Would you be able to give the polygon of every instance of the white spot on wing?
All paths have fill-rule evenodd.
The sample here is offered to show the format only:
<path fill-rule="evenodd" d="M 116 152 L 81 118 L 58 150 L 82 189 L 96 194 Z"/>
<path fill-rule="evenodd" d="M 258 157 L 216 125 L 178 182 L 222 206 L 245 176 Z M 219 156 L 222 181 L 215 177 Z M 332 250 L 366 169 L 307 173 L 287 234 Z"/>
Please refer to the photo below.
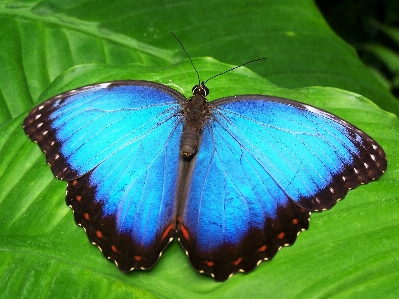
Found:
<path fill-rule="evenodd" d="M 45 131 L 41 134 L 44 135 L 45 135 L 49 132 L 47 131 Z"/>
<path fill-rule="evenodd" d="M 365 168 L 368 169 L 369 167 L 367 163 L 364 163 Z"/>
<path fill-rule="evenodd" d="M 108 86 L 112 83 L 110 82 L 106 82 L 104 83 L 98 84 L 98 87 L 103 88 L 108 88 Z"/>
<path fill-rule="evenodd" d="M 35 119 L 37 119 L 41 117 L 41 114 L 39 114 L 35 116 Z"/>
<path fill-rule="evenodd" d="M 375 160 L 375 155 L 371 154 L 370 153 L 370 157 L 371 157 L 374 162 Z"/>
<path fill-rule="evenodd" d="M 310 106 L 304 105 L 308 111 L 312 112 L 317 114 L 320 113 L 320 110 L 319 110 L 315 108 Z"/>

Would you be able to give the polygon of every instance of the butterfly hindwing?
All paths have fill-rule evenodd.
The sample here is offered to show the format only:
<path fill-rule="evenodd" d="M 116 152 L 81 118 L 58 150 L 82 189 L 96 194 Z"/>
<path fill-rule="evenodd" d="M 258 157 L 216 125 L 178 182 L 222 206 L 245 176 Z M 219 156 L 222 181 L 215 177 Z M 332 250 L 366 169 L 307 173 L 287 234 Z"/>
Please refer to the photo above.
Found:
<path fill-rule="evenodd" d="M 161 253 L 174 236 L 177 205 L 176 201 L 177 165 L 179 157 L 178 147 L 180 141 L 181 125 L 175 128 L 164 141 L 160 141 L 166 137 L 167 132 L 160 130 L 161 136 L 155 132 L 152 137 L 159 143 L 155 150 L 145 143 L 152 138 L 147 137 L 138 144 L 134 144 L 121 150 L 119 154 L 109 158 L 87 174 L 68 183 L 66 201 L 73 210 L 76 223 L 84 228 L 90 241 L 101 249 L 105 257 L 113 260 L 122 271 L 129 272 L 135 268 L 148 269 L 152 267 L 159 258 Z"/>
<path fill-rule="evenodd" d="M 180 100 L 185 100 L 183 96 L 163 85 L 139 81 L 119 81 L 89 86 L 59 95 L 40 105 L 29 114 L 24 123 L 25 133 L 46 152 L 47 160 L 56 176 L 68 181 L 66 202 L 73 209 L 76 223 L 85 228 L 90 241 L 99 247 L 107 258 L 114 260 L 121 270 L 127 272 L 136 268 L 147 269 L 153 266 L 166 246 L 174 236 L 177 208 L 176 197 L 180 139 L 182 128 Z"/>
<path fill-rule="evenodd" d="M 263 96 L 239 96 L 211 102 L 212 115 L 205 126 L 201 145 L 196 159 L 192 162 L 191 179 L 187 184 L 184 213 L 181 217 L 178 232 L 181 244 L 186 250 L 192 264 L 197 270 L 213 275 L 216 280 L 224 280 L 237 271 L 250 272 L 262 259 L 271 259 L 281 246 L 293 244 L 299 232 L 308 228 L 309 211 L 329 209 L 352 188 L 362 183 L 366 183 L 380 176 L 386 168 L 385 154 L 376 142 L 352 125 L 322 110 L 289 100 Z"/>
<path fill-rule="evenodd" d="M 256 267 L 259 262 L 264 259 L 271 259 L 282 246 L 294 243 L 299 232 L 308 228 L 310 213 L 290 201 L 284 192 L 261 168 L 245 149 L 216 122 L 205 127 L 201 146 L 193 167 L 190 185 L 188 191 L 185 209 L 180 221 L 180 225 L 178 233 L 181 245 L 187 250 L 188 256 L 192 264 L 197 270 L 210 274 L 218 281 L 224 281 L 231 275 L 241 270 L 247 272 Z"/>

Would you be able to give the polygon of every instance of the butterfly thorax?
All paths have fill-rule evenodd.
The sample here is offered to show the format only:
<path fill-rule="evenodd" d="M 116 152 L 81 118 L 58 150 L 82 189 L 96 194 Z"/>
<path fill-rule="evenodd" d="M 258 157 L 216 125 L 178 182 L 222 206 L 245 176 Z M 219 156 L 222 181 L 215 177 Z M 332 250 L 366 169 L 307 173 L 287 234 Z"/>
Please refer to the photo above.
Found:
<path fill-rule="evenodd" d="M 183 127 L 183 131 L 181 139 L 181 145 L 180 152 L 182 156 L 187 157 L 191 157 L 197 150 L 200 139 L 204 126 L 206 120 L 209 115 L 209 105 L 204 95 L 202 94 L 194 94 L 185 104 L 183 108 L 184 122 Z"/>

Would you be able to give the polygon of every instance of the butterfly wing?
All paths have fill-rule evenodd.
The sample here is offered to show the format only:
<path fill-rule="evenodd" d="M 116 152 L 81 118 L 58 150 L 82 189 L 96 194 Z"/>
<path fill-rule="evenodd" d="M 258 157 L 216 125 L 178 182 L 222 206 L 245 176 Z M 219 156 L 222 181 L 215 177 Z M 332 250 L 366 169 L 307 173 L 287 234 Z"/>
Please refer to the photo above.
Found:
<path fill-rule="evenodd" d="M 180 102 L 186 100 L 181 94 L 163 85 L 142 81 L 116 81 L 88 86 L 59 95 L 39 105 L 28 115 L 23 124 L 26 134 L 41 147 L 46 154 L 47 161 L 56 177 L 68 181 L 66 202 L 73 209 L 76 223 L 84 228 L 90 241 L 101 249 L 105 257 L 113 260 L 122 271 L 130 272 L 134 268 L 148 269 L 154 265 L 173 236 L 175 231 L 177 174 L 178 169 L 180 138 L 182 127 L 182 117 L 180 113 Z"/>
<path fill-rule="evenodd" d="M 329 209 L 351 189 L 377 178 L 385 171 L 387 165 L 384 151 L 373 139 L 352 125 L 322 110 L 290 100 L 263 96 L 240 96 L 211 102 L 212 116 L 205 126 L 199 153 L 190 166 L 191 183 L 185 187 L 185 207 L 179 219 L 178 237 L 193 266 L 198 270 L 212 275 L 217 280 L 223 281 L 237 271 L 248 272 L 264 259 L 271 259 L 281 246 L 293 244 L 299 232 L 308 228 L 309 211 Z"/>

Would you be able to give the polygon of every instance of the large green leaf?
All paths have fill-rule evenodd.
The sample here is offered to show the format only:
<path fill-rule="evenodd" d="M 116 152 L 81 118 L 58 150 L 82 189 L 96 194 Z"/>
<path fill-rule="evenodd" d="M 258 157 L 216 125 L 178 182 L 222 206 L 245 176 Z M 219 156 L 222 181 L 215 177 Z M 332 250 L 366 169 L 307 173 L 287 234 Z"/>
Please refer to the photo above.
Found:
<path fill-rule="evenodd" d="M 25 296 L 74 297 L 81 296 L 87 298 L 133 295 L 173 298 L 186 298 L 205 293 L 210 297 L 246 297 L 258 295 L 290 297 L 311 295 L 322 297 L 338 294 L 360 295 L 375 291 L 380 295 L 390 294 L 399 274 L 399 259 L 395 253 L 398 248 L 399 234 L 396 228 L 399 221 L 395 211 L 399 208 L 396 191 L 398 162 L 398 139 L 399 125 L 396 117 L 385 112 L 361 96 L 337 89 L 316 87 L 293 90 L 279 88 L 245 69 L 241 69 L 212 82 L 210 99 L 224 95 L 255 93 L 271 94 L 302 101 L 328 110 L 355 124 L 375 138 L 386 150 L 389 160 L 389 171 L 379 180 L 350 192 L 346 199 L 329 212 L 317 213 L 312 216 L 310 231 L 301 234 L 293 247 L 281 250 L 272 262 L 265 262 L 249 275 L 238 274 L 224 283 L 216 283 L 210 278 L 196 273 L 190 266 L 183 252 L 174 241 L 155 268 L 147 272 L 138 271 L 129 275 L 121 274 L 114 265 L 104 259 L 98 249 L 89 244 L 83 231 L 74 224 L 72 212 L 64 205 L 65 183 L 54 179 L 39 148 L 26 137 L 21 129 L 22 116 L 3 126 L 5 133 L 0 141 L 2 159 L 0 163 L 1 177 L 0 219 L 1 229 L 2 282 L 0 286 L 5 289 L 8 298 Z M 117 67 L 88 65 L 74 68 L 57 79 L 45 93 L 41 100 L 69 89 L 89 83 L 127 78 L 151 80 L 163 83 L 189 95 L 192 85 L 192 66 L 188 61 L 168 67 L 152 68 L 135 65 Z M 194 59 L 194 63 L 207 75 L 227 69 L 228 65 L 221 64 L 211 59 Z M 232 90 L 231 86 L 241 86 Z"/>
<path fill-rule="evenodd" d="M 386 110 L 399 114 L 399 104 L 370 73 L 360 61 L 351 47 L 346 44 L 331 31 L 311 0 L 287 0 L 231 1 L 227 4 L 223 1 L 167 1 L 125 1 L 89 0 L 59 1 L 16 0 L 12 1 L 0 0 L 1 47 L 0 62 L 0 101 L 7 109 L 0 109 L 0 123 L 18 115 L 30 107 L 31 99 L 35 100 L 54 78 L 71 66 L 96 62 L 122 64 L 136 62 L 148 65 L 165 66 L 185 57 L 179 45 L 169 33 L 170 29 L 179 36 L 192 56 L 209 56 L 231 64 L 238 64 L 260 57 L 268 57 L 267 61 L 252 64 L 248 66 L 278 86 L 292 88 L 311 86 L 333 86 L 364 95 Z"/>
<path fill-rule="evenodd" d="M 310 1 L 287 1 L 253 2 L 244 6 L 238 1 L 200 3 L 196 1 L 157 3 L 121 1 L 12 1 L 0 1 L 0 119 L 2 124 L 0 138 L 0 276 L 0 297 L 9 298 L 110 298 L 143 297 L 177 298 L 196 297 L 234 298 L 245 297 L 386 297 L 398 295 L 399 258 L 398 205 L 398 165 L 399 125 L 396 117 L 383 111 L 362 96 L 338 89 L 305 86 L 316 85 L 340 87 L 366 95 L 379 105 L 396 112 L 398 107 L 361 65 L 351 49 L 331 32 Z M 198 274 L 192 269 L 176 241 L 171 244 L 155 268 L 148 272 L 136 271 L 128 275 L 120 273 L 114 265 L 104 259 L 98 249 L 89 244 L 83 231 L 74 224 L 72 212 L 64 205 L 65 183 L 54 179 L 39 148 L 24 135 L 21 124 L 28 111 L 37 103 L 63 91 L 94 82 L 122 79 L 150 80 L 166 84 L 189 96 L 196 78 L 189 61 L 173 64 L 179 56 L 185 58 L 167 30 L 174 30 L 182 40 L 193 57 L 207 55 L 235 64 L 257 57 L 268 56 L 267 62 L 253 63 L 250 67 L 280 86 L 274 85 L 244 68 L 209 81 L 210 100 L 227 95 L 255 93 L 276 95 L 302 101 L 330 111 L 351 122 L 375 138 L 386 150 L 389 166 L 387 173 L 379 180 L 350 192 L 346 198 L 330 211 L 312 214 L 310 230 L 300 235 L 295 245 L 279 252 L 273 261 L 262 263 L 252 274 L 238 274 L 224 283 L 216 283 L 209 277 Z M 211 59 L 193 59 L 202 77 L 207 78 L 231 67 Z M 124 64 L 137 61 L 140 65 L 110 66 L 97 63 Z M 84 62 L 94 64 L 73 67 Z M 300 87 L 292 90 L 280 87 Z"/>

